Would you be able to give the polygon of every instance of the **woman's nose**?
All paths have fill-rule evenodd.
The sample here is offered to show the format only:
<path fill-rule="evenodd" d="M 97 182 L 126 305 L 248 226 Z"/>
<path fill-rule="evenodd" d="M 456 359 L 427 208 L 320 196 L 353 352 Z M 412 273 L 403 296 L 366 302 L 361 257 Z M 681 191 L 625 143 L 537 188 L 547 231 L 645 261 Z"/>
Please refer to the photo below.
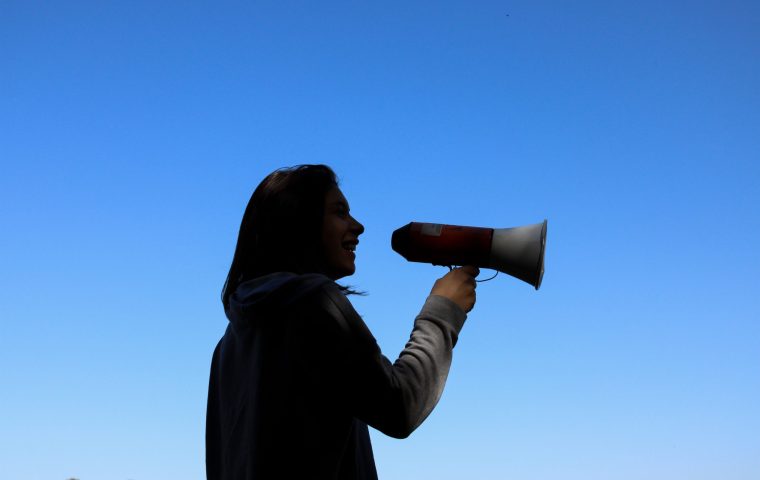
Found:
<path fill-rule="evenodd" d="M 353 231 L 357 232 L 357 236 L 362 234 L 365 230 L 364 226 L 354 218 L 352 216 L 353 224 Z"/>

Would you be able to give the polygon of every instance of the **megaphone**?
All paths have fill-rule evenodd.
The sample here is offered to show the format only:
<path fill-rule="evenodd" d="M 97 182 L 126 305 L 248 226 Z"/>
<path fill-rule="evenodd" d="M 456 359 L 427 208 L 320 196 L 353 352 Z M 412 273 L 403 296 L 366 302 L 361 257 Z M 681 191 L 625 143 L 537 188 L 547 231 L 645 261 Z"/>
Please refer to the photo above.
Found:
<path fill-rule="evenodd" d="M 537 291 L 541 284 L 544 271 L 544 254 L 546 241 L 547 219 L 540 223 L 518 227 L 498 229 L 429 223 L 412 222 L 394 231 L 391 242 L 393 250 L 409 261 L 439 265 L 469 265 L 497 270 L 533 285 Z"/>

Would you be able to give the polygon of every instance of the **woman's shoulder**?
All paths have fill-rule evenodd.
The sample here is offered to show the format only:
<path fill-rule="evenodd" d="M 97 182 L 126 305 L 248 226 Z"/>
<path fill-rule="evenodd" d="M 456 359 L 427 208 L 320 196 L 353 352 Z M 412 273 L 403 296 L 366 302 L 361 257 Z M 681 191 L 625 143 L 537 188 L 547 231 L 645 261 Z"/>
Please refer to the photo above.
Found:
<path fill-rule="evenodd" d="M 333 317 L 351 317 L 357 314 L 341 287 L 334 281 L 325 276 L 326 281 L 320 282 L 318 286 L 314 288 L 308 298 L 312 307 L 316 306 L 321 310 Z"/>
<path fill-rule="evenodd" d="M 316 315 L 320 320 L 316 320 L 324 326 L 330 326 L 346 335 L 354 338 L 358 337 L 367 339 L 374 342 L 374 338 L 363 320 L 351 303 L 344 292 L 344 288 L 332 280 L 330 280 L 321 284 L 309 297 L 303 305 L 312 318 Z"/>

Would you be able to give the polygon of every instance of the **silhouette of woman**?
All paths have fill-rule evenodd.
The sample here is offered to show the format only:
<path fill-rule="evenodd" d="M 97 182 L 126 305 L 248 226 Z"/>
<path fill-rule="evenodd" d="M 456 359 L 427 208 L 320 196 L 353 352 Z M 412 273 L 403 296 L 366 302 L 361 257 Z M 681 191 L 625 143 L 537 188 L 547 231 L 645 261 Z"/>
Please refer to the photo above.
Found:
<path fill-rule="evenodd" d="M 352 217 L 333 170 L 324 165 L 303 165 L 274 171 L 255 189 L 243 216 L 234 257 L 221 296 L 229 324 L 212 356 L 206 420 L 206 467 L 208 480 L 292 479 L 377 479 L 376 470 L 367 425 L 395 438 L 406 438 L 425 420 L 441 397 L 451 362 L 453 349 L 467 314 L 474 307 L 476 267 L 468 266 L 453 270 L 436 281 L 414 323 L 408 343 L 393 365 L 381 352 L 372 334 L 346 297 L 356 292 L 334 282 L 355 272 L 355 250 L 365 227 Z"/>

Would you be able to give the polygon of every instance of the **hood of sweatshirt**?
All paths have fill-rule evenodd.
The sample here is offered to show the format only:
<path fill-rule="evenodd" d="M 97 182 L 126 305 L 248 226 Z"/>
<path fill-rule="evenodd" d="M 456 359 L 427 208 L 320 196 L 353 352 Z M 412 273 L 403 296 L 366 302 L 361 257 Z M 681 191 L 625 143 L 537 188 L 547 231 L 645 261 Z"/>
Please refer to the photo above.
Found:
<path fill-rule="evenodd" d="M 274 310 L 281 311 L 294 304 L 304 297 L 326 284 L 334 282 L 328 277 L 321 274 L 308 274 L 300 275 L 289 272 L 276 272 L 241 283 L 233 294 L 229 298 L 229 304 L 225 311 L 227 317 L 231 323 L 239 327 L 244 327 L 267 315 L 261 315 L 261 313 Z"/>

